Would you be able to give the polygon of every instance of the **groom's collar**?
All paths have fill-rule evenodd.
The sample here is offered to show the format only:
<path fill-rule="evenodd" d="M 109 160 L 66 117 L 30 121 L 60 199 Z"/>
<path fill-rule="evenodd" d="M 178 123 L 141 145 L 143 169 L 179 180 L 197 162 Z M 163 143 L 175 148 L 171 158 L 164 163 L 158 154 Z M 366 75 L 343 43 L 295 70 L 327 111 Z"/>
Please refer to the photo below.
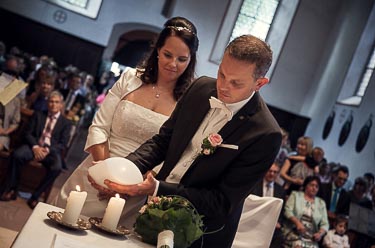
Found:
<path fill-rule="evenodd" d="M 231 110 L 234 116 L 243 106 L 244 106 L 249 102 L 254 95 L 255 94 L 255 90 L 249 97 L 241 101 L 236 103 L 226 104 L 227 108 Z"/>
<path fill-rule="evenodd" d="M 227 104 L 225 105 L 232 110 L 233 112 L 233 117 L 236 113 L 241 112 L 241 115 L 251 115 L 256 112 L 260 99 L 260 97 L 259 92 L 256 91 L 248 98 L 240 102 L 236 103 L 233 104 L 235 105 L 240 104 L 239 108 L 238 109 L 233 109 L 227 105 L 233 105 L 231 104 Z M 214 88 L 211 95 L 215 97 L 217 97 L 217 92 Z M 209 101 L 207 101 L 208 108 L 210 106 L 209 103 Z M 237 111 L 235 112 L 234 112 L 235 110 Z"/>

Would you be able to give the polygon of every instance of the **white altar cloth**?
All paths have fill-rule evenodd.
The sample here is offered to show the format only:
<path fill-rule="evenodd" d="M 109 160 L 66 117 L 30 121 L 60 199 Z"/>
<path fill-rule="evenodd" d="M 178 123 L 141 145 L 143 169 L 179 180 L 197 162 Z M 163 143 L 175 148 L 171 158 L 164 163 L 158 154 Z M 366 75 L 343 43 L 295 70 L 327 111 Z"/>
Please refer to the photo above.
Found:
<path fill-rule="evenodd" d="M 63 209 L 40 202 L 36 207 L 28 220 L 18 235 L 12 247 L 13 248 L 53 248 L 52 244 L 56 237 L 62 239 L 66 238 L 67 241 L 72 240 L 77 240 L 77 247 L 89 247 L 94 248 L 98 247 L 125 248 L 152 248 L 153 246 L 142 242 L 135 236 L 131 234 L 126 237 L 124 236 L 116 236 L 104 233 L 92 226 L 92 229 L 81 231 L 68 229 L 48 218 L 47 213 L 51 211 L 63 212 Z M 80 217 L 87 220 L 87 217 L 82 216 Z"/>

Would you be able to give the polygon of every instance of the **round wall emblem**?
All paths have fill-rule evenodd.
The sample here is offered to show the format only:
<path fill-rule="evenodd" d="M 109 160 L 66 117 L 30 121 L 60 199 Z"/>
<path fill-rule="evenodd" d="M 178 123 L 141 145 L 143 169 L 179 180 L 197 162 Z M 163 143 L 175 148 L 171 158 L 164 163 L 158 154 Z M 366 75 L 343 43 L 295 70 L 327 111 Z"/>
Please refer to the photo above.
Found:
<path fill-rule="evenodd" d="M 54 12 L 53 17 L 54 21 L 60 24 L 65 22 L 67 19 L 67 13 L 65 11 L 61 10 L 58 10 Z"/>

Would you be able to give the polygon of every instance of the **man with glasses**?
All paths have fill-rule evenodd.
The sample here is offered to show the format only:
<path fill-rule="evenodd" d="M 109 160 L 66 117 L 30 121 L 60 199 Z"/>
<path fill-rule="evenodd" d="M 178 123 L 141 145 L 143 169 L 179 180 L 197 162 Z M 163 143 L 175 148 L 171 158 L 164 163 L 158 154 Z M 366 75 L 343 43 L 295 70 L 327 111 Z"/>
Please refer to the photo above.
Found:
<path fill-rule="evenodd" d="M 349 215 L 350 197 L 347 191 L 343 187 L 346 181 L 348 180 L 349 172 L 348 167 L 341 165 L 333 171 L 333 182 L 329 183 L 321 184 L 320 191 L 319 189 L 318 196 L 320 197 L 325 201 L 327 209 L 330 222 L 336 218 L 336 215 Z"/>

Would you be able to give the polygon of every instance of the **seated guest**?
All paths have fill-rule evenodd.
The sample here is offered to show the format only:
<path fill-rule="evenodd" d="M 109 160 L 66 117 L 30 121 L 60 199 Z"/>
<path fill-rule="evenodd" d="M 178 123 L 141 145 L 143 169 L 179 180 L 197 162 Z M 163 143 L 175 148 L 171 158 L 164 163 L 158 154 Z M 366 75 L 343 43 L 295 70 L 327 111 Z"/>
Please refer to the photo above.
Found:
<path fill-rule="evenodd" d="M 324 238 L 323 242 L 323 246 L 326 248 L 350 248 L 348 235 L 346 235 L 346 231 L 348 226 L 348 220 L 346 217 L 342 216 L 338 216 L 335 221 L 335 224 L 334 229 L 328 231 L 327 235 Z"/>
<path fill-rule="evenodd" d="M 371 193 L 372 189 L 374 186 L 374 182 L 375 178 L 374 174 L 370 172 L 365 172 L 363 176 L 366 181 L 367 181 L 368 185 L 368 189 L 366 193 L 366 196 L 371 200 L 372 198 Z"/>
<path fill-rule="evenodd" d="M 362 203 L 360 203 L 360 205 L 369 209 L 371 209 L 375 211 L 375 188 L 374 186 L 371 190 L 370 195 L 371 193 L 371 205 L 365 205 Z"/>
<path fill-rule="evenodd" d="M 370 202 L 370 199 L 367 198 L 366 194 L 368 187 L 367 181 L 362 177 L 357 177 L 355 180 L 353 188 L 347 193 L 349 193 L 351 202 L 357 204 L 364 202 Z"/>
<path fill-rule="evenodd" d="M 68 143 L 71 125 L 71 122 L 61 115 L 61 110 L 63 106 L 63 97 L 59 92 L 53 91 L 48 98 L 48 111 L 42 112 L 36 111 L 26 127 L 24 139 L 25 143 L 11 153 L 10 162 L 7 173 L 7 178 L 1 188 L 3 193 L 0 200 L 4 201 L 15 200 L 17 196 L 18 181 L 21 167 L 29 161 L 34 160 L 42 163 L 47 169 L 46 175 L 28 201 L 28 205 L 33 209 L 38 202 L 39 197 L 54 181 L 61 171 L 62 164 L 61 153 Z"/>
<path fill-rule="evenodd" d="M 5 58 L 6 50 L 6 46 L 1 40 L 0 43 L 0 70 L 2 69 L 4 64 L 6 60 Z"/>
<path fill-rule="evenodd" d="M 9 135 L 18 128 L 20 121 L 21 116 L 20 115 L 20 102 L 19 98 L 15 97 L 7 104 L 5 106 L 0 103 L 0 150 L 4 149 L 9 150 L 10 140 L 10 139 Z"/>
<path fill-rule="evenodd" d="M 284 165 L 285 161 L 288 157 L 289 152 L 290 154 L 289 138 L 289 134 L 285 129 L 281 128 L 282 138 L 282 145 L 281 143 L 280 149 L 277 156 L 276 157 L 274 163 L 276 163 L 280 168 Z M 275 181 L 277 183 L 282 186 L 283 184 L 284 186 L 284 180 L 279 174 Z"/>
<path fill-rule="evenodd" d="M 341 165 L 333 171 L 333 182 L 331 183 L 322 184 L 318 193 L 318 196 L 322 198 L 325 201 L 328 212 L 328 216 L 331 222 L 335 219 L 337 214 L 344 215 L 349 215 L 350 197 L 347 191 L 343 187 L 345 183 L 348 178 L 349 174 L 348 167 Z"/>
<path fill-rule="evenodd" d="M 322 184 L 325 183 L 330 183 L 331 181 L 331 177 L 332 177 L 331 173 L 332 164 L 334 163 L 327 163 L 326 161 L 322 161 L 319 166 L 319 171 L 318 175 L 320 179 Z"/>
<path fill-rule="evenodd" d="M 296 155 L 290 156 L 285 160 L 284 164 L 281 168 L 280 175 L 285 181 L 284 188 L 286 191 L 288 196 L 293 190 L 299 190 L 303 183 L 303 179 L 302 179 L 298 177 L 293 177 L 291 173 L 294 167 L 297 163 L 301 161 L 301 157 L 305 158 L 307 156 L 311 156 L 313 145 L 313 141 L 310 137 L 304 136 L 303 136 L 297 139 Z"/>
<path fill-rule="evenodd" d="M 21 109 L 21 112 L 27 116 L 31 116 L 34 112 L 35 111 L 44 111 L 44 112 L 48 110 L 48 97 L 53 90 L 55 85 L 56 73 L 52 70 L 51 70 L 44 76 L 43 76 L 35 87 L 35 91 L 31 93 L 30 94 L 26 99 L 27 106 L 26 107 Z"/>
<path fill-rule="evenodd" d="M 28 82 L 27 90 L 26 92 L 26 96 L 28 97 L 33 93 L 35 92 L 37 87 L 40 86 L 45 79 L 47 75 L 51 69 L 48 65 L 43 65 L 35 72 L 35 76 L 31 79 Z"/>
<path fill-rule="evenodd" d="M 2 68 L 0 68 L 1 71 L 18 79 L 19 79 L 20 69 L 19 61 L 17 57 L 12 55 L 8 55 L 6 58 L 6 59 Z"/>
<path fill-rule="evenodd" d="M 68 87 L 69 88 L 60 90 L 63 95 L 65 99 L 65 114 L 70 117 L 75 115 L 79 115 L 80 117 L 80 110 L 84 107 L 85 99 L 80 93 L 80 89 L 82 85 L 82 79 L 78 74 L 74 73 L 70 73 L 67 78 L 68 82 Z M 74 111 L 74 113 L 71 112 Z"/>
<path fill-rule="evenodd" d="M 300 162 L 293 167 L 291 171 L 292 177 L 293 177 L 293 171 L 293 170 L 297 171 L 297 175 L 294 176 L 295 177 L 300 178 L 303 180 L 308 176 L 319 173 L 319 167 L 322 163 L 326 163 L 326 159 L 324 157 L 324 150 L 320 147 L 314 147 L 312 150 L 311 155 L 303 156 L 298 155 L 296 156 L 290 156 L 289 158 L 296 160 Z M 298 169 L 296 168 L 297 166 L 298 164 Z"/>
<path fill-rule="evenodd" d="M 316 196 L 318 192 L 320 184 L 319 176 L 308 176 L 303 183 L 303 191 L 292 191 L 285 205 L 284 214 L 286 218 L 283 230 L 285 241 L 285 247 L 305 247 L 318 248 L 318 243 L 328 230 L 329 226 L 325 202 L 320 198 Z"/>
<path fill-rule="evenodd" d="M 273 163 L 269 170 L 267 172 L 263 179 L 256 184 L 253 189 L 252 194 L 259 196 L 275 197 L 280 199 L 285 200 L 285 191 L 282 186 L 274 182 L 279 174 L 280 168 L 276 163 Z M 281 231 L 281 227 L 282 219 L 283 214 L 280 214 L 280 216 L 274 232 L 270 246 L 276 248 L 281 246 L 279 245 L 283 243 L 283 236 Z"/>

